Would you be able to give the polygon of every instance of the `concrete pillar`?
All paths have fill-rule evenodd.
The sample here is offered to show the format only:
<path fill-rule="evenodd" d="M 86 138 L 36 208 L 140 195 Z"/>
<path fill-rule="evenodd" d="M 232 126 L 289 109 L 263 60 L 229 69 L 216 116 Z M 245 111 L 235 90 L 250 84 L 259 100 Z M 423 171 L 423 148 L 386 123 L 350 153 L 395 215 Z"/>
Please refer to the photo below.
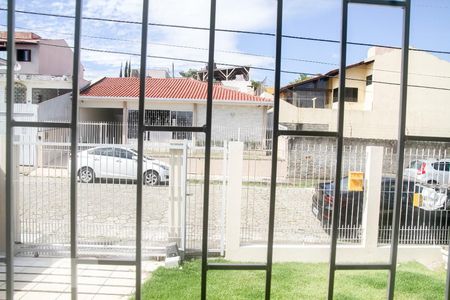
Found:
<path fill-rule="evenodd" d="M 178 142 L 171 142 L 169 151 L 170 155 L 169 162 L 170 166 L 169 195 L 168 222 L 169 226 L 168 230 L 169 242 L 176 242 L 179 248 L 183 248 L 182 240 L 184 229 L 182 228 L 184 215 L 184 203 L 186 196 L 186 143 L 177 141 Z"/>
<path fill-rule="evenodd" d="M 363 215 L 362 224 L 363 233 L 362 236 L 362 243 L 365 248 L 376 248 L 378 244 L 378 232 L 381 195 L 381 184 L 383 160 L 383 147 L 377 147 L 371 146 L 366 148 L 366 155 L 365 178 Z"/>
<path fill-rule="evenodd" d="M 6 249 L 5 240 L 5 227 L 6 225 L 5 220 L 6 216 L 5 211 L 6 207 L 5 198 L 5 189 L 6 191 L 5 183 L 6 167 L 5 162 L 6 164 L 5 158 L 6 142 L 5 135 L 0 135 L 0 192 L 0 207 L 0 253 L 3 255 Z"/>
<path fill-rule="evenodd" d="M 243 154 L 244 144 L 241 142 L 229 142 L 228 147 L 228 173 L 229 175 L 226 196 L 227 197 L 226 204 L 226 257 L 232 254 L 233 250 L 237 250 L 240 246 L 240 235 L 241 213 L 241 199 L 242 189 L 243 167 Z"/>

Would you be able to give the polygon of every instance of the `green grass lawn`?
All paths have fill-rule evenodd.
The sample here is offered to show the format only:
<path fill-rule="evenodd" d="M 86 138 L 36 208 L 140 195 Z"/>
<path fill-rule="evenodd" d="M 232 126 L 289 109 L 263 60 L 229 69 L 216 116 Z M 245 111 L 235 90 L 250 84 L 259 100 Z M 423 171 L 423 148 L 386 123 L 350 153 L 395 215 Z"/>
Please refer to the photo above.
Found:
<path fill-rule="evenodd" d="M 326 299 L 328 264 L 322 264 L 282 263 L 284 264 L 274 264 L 272 282 L 272 299 Z M 167 269 L 161 268 L 154 272 L 151 277 L 144 285 L 142 291 L 144 299 L 200 299 L 200 261 L 196 260 L 184 263 L 181 269 Z M 265 271 L 208 271 L 208 299 L 264 299 Z M 407 263 L 398 267 L 395 299 L 406 299 L 410 300 L 421 299 L 444 299 L 445 270 L 432 271 L 417 263 Z M 335 299 L 385 299 L 386 291 L 387 271 L 338 271 L 336 275 L 335 288 Z"/>

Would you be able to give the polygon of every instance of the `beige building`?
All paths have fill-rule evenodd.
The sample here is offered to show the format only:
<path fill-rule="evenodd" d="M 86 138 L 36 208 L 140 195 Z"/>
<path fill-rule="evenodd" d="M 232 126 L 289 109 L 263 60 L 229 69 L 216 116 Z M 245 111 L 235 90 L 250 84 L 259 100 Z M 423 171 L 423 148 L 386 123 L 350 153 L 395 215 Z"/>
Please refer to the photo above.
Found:
<path fill-rule="evenodd" d="M 399 115 L 401 50 L 374 47 L 369 50 L 367 59 L 356 64 L 348 66 L 345 97 L 346 102 L 345 123 L 345 136 L 355 138 L 384 139 L 396 139 Z M 437 57 L 425 52 L 412 50 L 409 61 L 407 120 L 406 131 L 408 135 L 450 136 L 450 62 Z M 336 130 L 337 125 L 337 101 L 339 78 L 337 69 L 324 74 L 281 88 L 281 97 L 280 122 L 292 128 L 308 130 Z"/>

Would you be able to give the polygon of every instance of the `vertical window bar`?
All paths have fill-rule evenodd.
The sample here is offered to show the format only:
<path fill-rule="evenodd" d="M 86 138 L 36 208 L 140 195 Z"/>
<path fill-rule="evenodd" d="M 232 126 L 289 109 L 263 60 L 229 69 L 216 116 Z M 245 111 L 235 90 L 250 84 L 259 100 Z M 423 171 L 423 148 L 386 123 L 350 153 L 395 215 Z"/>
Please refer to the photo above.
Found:
<path fill-rule="evenodd" d="M 7 101 L 6 126 L 6 196 L 6 268 L 6 295 L 7 299 L 13 299 L 14 295 L 14 230 L 13 209 L 14 205 L 13 186 L 13 139 L 13 132 L 12 123 L 13 119 L 14 85 L 15 46 L 15 0 L 8 0 L 7 23 L 7 74 L 6 97 Z"/>
<path fill-rule="evenodd" d="M 82 0 L 76 0 L 75 22 L 74 37 L 73 71 L 72 76 L 72 92 L 71 135 L 71 161 L 70 184 L 70 229 L 71 239 L 70 243 L 71 267 L 71 299 L 76 300 L 77 298 L 77 257 L 78 253 L 77 248 L 78 244 L 77 237 L 77 161 L 78 139 L 78 117 L 79 109 L 78 105 L 79 101 L 79 77 L 80 55 L 81 26 L 82 12 Z"/>
<path fill-rule="evenodd" d="M 345 90 L 346 66 L 347 44 L 348 7 L 348 3 L 347 0 L 343 0 L 342 3 L 341 46 L 340 53 L 339 87 L 338 94 L 338 103 L 339 107 L 338 111 L 337 132 L 338 133 L 337 140 L 337 152 L 335 176 L 335 184 L 333 208 L 332 221 L 332 231 L 330 257 L 328 292 L 328 298 L 329 300 L 333 299 L 334 286 L 336 266 L 336 253 L 338 234 L 338 227 L 341 197 L 342 158 L 343 154 L 344 123 L 345 101 Z"/>
<path fill-rule="evenodd" d="M 283 0 L 277 0 L 277 7 L 276 44 L 274 91 L 274 104 L 272 136 L 272 159 L 271 174 L 269 220 L 268 237 L 267 260 L 266 276 L 265 297 L 266 300 L 270 299 L 271 293 L 271 279 L 272 275 L 273 253 L 275 207 L 276 195 L 277 173 L 278 140 L 279 121 L 280 99 L 281 64 L 282 48 L 282 27 L 283 5 Z"/>
<path fill-rule="evenodd" d="M 394 296 L 396 268 L 397 260 L 400 224 L 399 220 L 402 195 L 403 172 L 405 140 L 405 133 L 407 106 L 407 96 L 408 74 L 409 52 L 410 24 L 410 0 L 405 0 L 404 6 L 403 21 L 402 53 L 401 68 L 400 102 L 399 105 L 399 120 L 397 152 L 397 173 L 395 187 L 395 193 L 394 204 L 392 236 L 390 257 L 391 269 L 389 274 L 387 298 L 392 300 Z"/>
<path fill-rule="evenodd" d="M 450 300 L 450 258 L 449 260 L 447 255 L 447 272 L 446 279 L 445 296 L 445 300 Z M 448 235 L 447 233 L 448 241 L 450 241 L 450 230 L 448 230 Z M 446 250 L 449 251 L 446 253 L 450 253 L 449 252 L 450 247 Z"/>
<path fill-rule="evenodd" d="M 135 256 L 136 264 L 135 272 L 136 270 L 135 278 L 136 300 L 141 300 L 141 292 L 142 244 L 142 203 L 143 181 L 143 147 L 145 103 L 146 79 L 147 40 L 148 32 L 148 22 L 149 0 L 143 0 L 143 4 L 141 38 L 140 70 L 139 103 L 138 120 L 139 118 L 138 129 L 138 155 L 136 203 L 136 252 Z"/>
<path fill-rule="evenodd" d="M 210 9 L 209 47 L 208 60 L 208 76 L 206 117 L 205 140 L 205 154 L 204 177 L 203 221 L 202 244 L 202 259 L 201 282 L 201 299 L 206 300 L 207 287 L 208 247 L 208 232 L 209 210 L 209 195 L 210 173 L 211 136 L 212 118 L 213 91 L 214 73 L 214 61 L 215 39 L 216 13 L 216 0 L 211 0 Z"/>

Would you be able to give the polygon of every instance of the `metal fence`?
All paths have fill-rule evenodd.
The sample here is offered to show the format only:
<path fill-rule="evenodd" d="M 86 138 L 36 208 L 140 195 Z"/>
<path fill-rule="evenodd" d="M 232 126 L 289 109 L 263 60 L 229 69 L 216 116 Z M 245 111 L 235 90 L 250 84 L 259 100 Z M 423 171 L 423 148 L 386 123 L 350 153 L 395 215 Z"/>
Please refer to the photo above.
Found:
<path fill-rule="evenodd" d="M 16 240 L 21 246 L 19 247 L 21 255 L 65 255 L 69 251 L 70 233 L 69 172 L 70 144 L 62 142 L 41 142 L 21 140 L 15 143 L 17 156 L 37 155 L 36 163 L 32 165 L 18 165 L 19 175 L 16 182 L 19 193 L 17 194 L 18 230 Z M 115 151 L 111 151 L 111 160 L 101 167 L 107 178 L 97 178 L 91 182 L 83 181 L 79 176 L 78 189 L 79 206 L 78 210 L 80 255 L 133 255 L 135 246 L 135 196 L 136 184 L 135 180 L 124 179 L 121 175 L 122 170 L 120 164 L 115 162 L 121 156 Z M 143 186 L 143 249 L 145 255 L 161 255 L 170 238 L 168 224 L 168 209 L 170 193 L 168 182 L 162 182 L 154 186 Z M 186 183 L 186 207 L 184 219 L 185 244 L 188 251 L 197 251 L 201 248 L 204 151 L 204 147 L 189 147 L 186 156 L 187 172 Z M 215 146 L 212 150 L 211 164 L 210 209 L 213 216 L 210 220 L 210 233 L 211 251 L 223 252 L 224 246 L 224 182 L 224 164 L 227 152 Z M 144 146 L 144 155 L 164 164 L 170 164 L 170 144 L 154 144 L 148 141 Z M 79 152 L 100 148 L 135 150 L 136 144 L 111 144 L 79 143 Z M 89 165 L 92 161 L 86 163 L 87 157 L 82 154 L 78 158 L 80 166 Z M 127 159 L 125 168 L 136 174 L 136 169 Z"/>
<path fill-rule="evenodd" d="M 14 144 L 20 155 L 36 155 L 36 165 L 19 165 L 20 175 L 16 183 L 20 192 L 17 196 L 20 232 L 16 240 L 22 244 L 22 254 L 29 255 L 37 252 L 51 255 L 67 253 L 70 238 L 69 213 L 69 161 L 70 144 L 63 142 L 43 142 L 22 140 Z M 278 159 L 277 204 L 275 224 L 275 242 L 282 244 L 325 244 L 330 242 L 331 219 L 336 149 L 334 143 L 323 142 L 304 143 L 291 147 L 284 159 L 281 154 Z M 400 244 L 446 244 L 448 239 L 448 177 L 437 175 L 441 163 L 445 174 L 448 145 L 424 148 L 416 143 L 405 150 L 405 166 L 414 165 L 414 173 L 405 172 L 404 196 L 400 216 Z M 118 253 L 133 253 L 134 241 L 135 184 L 117 177 L 113 174 L 109 180 L 98 180 L 93 184 L 79 182 L 79 240 L 81 254 Z M 241 242 L 245 244 L 266 243 L 269 193 L 270 188 L 269 181 L 271 168 L 270 151 L 247 148 L 244 153 L 243 188 L 241 206 Z M 185 234 L 186 249 L 194 252 L 201 249 L 204 148 L 190 146 L 187 155 Z M 225 245 L 225 221 L 227 176 L 227 161 L 226 140 L 221 147 L 212 147 L 211 168 L 209 236 L 210 250 L 223 253 Z M 144 186 L 143 245 L 147 255 L 161 254 L 168 240 L 168 208 L 169 190 L 168 185 Z M 361 241 L 364 192 L 346 192 L 347 181 L 344 177 L 342 184 L 340 220 L 339 221 L 339 243 L 357 243 Z M 392 148 L 385 147 L 383 162 L 383 176 L 380 199 L 379 244 L 390 243 L 392 227 L 392 212 L 395 181 L 392 172 L 395 168 L 396 154 Z M 343 156 L 343 174 L 353 171 L 365 172 L 366 147 L 359 145 L 345 145 Z M 158 144 L 146 142 L 143 154 L 165 163 L 169 162 L 170 143 Z M 135 144 L 113 144 L 79 143 L 79 151 L 100 147 L 124 147 L 134 150 Z M 422 165 L 425 161 L 438 166 L 436 171 L 433 165 L 422 174 Z M 431 200 L 435 201 L 435 206 L 430 205 Z"/>
<path fill-rule="evenodd" d="M 137 123 L 133 122 L 79 122 L 79 139 L 81 143 L 90 144 L 137 144 L 136 131 Z M 212 127 L 212 147 L 223 147 L 225 141 L 243 141 L 246 150 L 270 150 L 272 145 L 272 136 L 271 129 L 264 127 L 233 127 L 216 125 Z M 164 145 L 173 140 L 188 140 L 190 145 L 194 147 L 205 147 L 204 135 L 202 133 L 178 132 L 144 132 L 144 140 L 156 144 Z M 52 128 L 39 131 L 39 137 L 40 141 L 51 142 L 69 142 L 70 136 L 70 130 L 62 128 Z M 186 124 L 180 124 L 181 127 Z"/>
<path fill-rule="evenodd" d="M 277 201 L 274 234 L 275 243 L 288 244 L 325 244 L 330 242 L 330 236 L 333 201 L 336 146 L 327 139 L 315 140 L 291 146 L 286 159 L 278 159 Z M 446 174 L 438 178 L 437 170 L 432 166 L 425 170 L 429 175 L 412 175 L 405 168 L 402 202 L 400 210 L 400 233 L 399 242 L 403 244 L 431 244 L 444 245 L 448 243 L 448 224 L 450 220 L 449 204 L 450 200 L 448 169 L 448 144 L 422 145 L 424 144 L 409 144 L 405 151 L 405 167 L 419 161 L 412 174 L 422 173 L 422 163 L 429 162 Z M 264 158 L 253 155 L 244 162 L 244 175 L 245 179 L 242 206 L 241 243 L 266 243 L 269 190 L 268 177 L 270 173 L 270 165 Z M 363 208 L 365 197 L 364 191 L 358 192 L 351 192 L 347 190 L 348 183 L 347 178 L 349 172 L 365 172 L 366 156 L 366 145 L 346 143 L 343 152 L 343 179 L 341 183 L 341 195 L 340 218 L 338 223 L 339 243 L 361 243 Z M 382 164 L 383 172 L 380 197 L 379 244 L 390 243 L 392 228 L 393 204 L 395 186 L 396 154 L 393 146 L 385 146 Z"/>

